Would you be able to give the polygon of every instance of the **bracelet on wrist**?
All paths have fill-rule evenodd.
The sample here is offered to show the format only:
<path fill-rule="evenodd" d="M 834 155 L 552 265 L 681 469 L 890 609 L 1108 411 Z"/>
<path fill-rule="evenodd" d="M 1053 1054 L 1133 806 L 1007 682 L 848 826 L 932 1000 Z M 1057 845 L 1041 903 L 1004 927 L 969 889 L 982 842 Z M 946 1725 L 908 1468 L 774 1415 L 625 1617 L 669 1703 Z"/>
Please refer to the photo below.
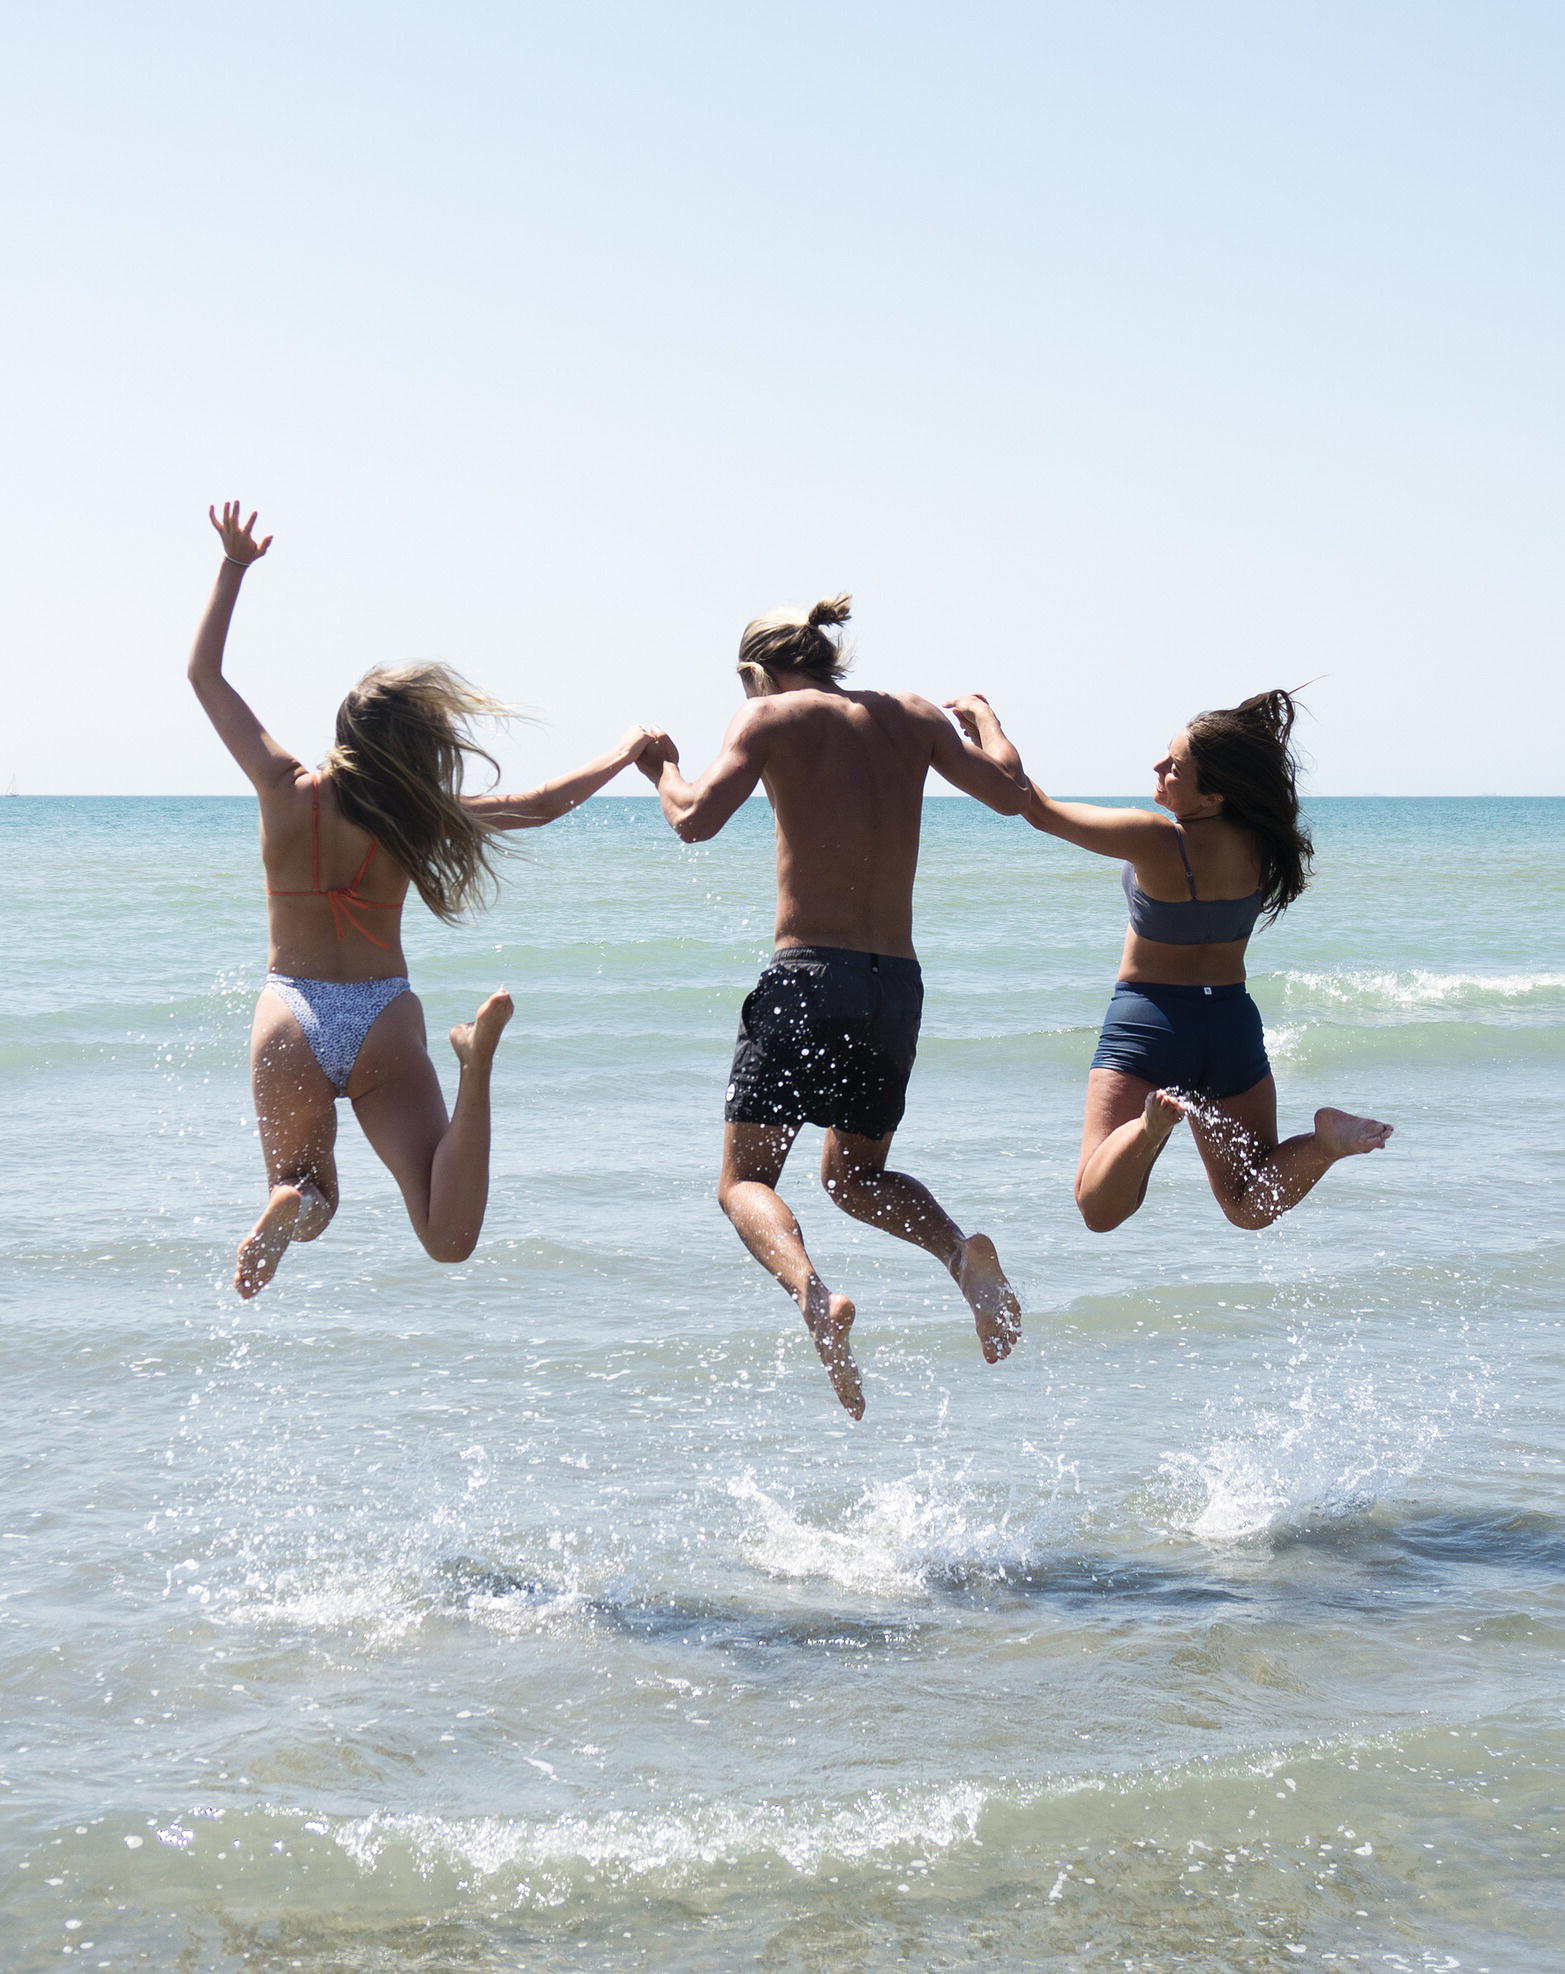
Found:
<path fill-rule="evenodd" d="M 223 559 L 227 562 L 238 568 L 242 571 L 249 566 L 249 562 L 232 556 L 225 551 L 223 553 Z"/>

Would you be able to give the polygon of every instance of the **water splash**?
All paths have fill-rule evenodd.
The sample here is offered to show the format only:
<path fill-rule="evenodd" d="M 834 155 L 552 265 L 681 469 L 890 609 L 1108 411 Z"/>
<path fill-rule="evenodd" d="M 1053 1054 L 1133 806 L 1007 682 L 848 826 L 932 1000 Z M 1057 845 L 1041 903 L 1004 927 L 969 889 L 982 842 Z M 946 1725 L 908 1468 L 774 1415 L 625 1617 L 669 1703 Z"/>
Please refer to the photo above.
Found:
<path fill-rule="evenodd" d="M 1443 1434 L 1447 1409 L 1386 1394 L 1368 1372 L 1345 1376 L 1349 1345 L 1315 1373 L 1302 1372 L 1300 1351 L 1289 1362 L 1297 1387 L 1242 1408 L 1236 1420 L 1230 1407 L 1209 1400 L 1203 1412 L 1208 1427 L 1225 1426 L 1196 1448 L 1165 1453 L 1151 1503 L 1151 1519 L 1166 1531 L 1216 1543 L 1235 1542 L 1329 1522 L 1360 1513 L 1381 1496 L 1416 1475 Z"/>
<path fill-rule="evenodd" d="M 740 1552 L 754 1568 L 777 1578 L 824 1581 L 877 1599 L 925 1596 L 936 1581 L 1013 1574 L 1044 1549 L 1057 1545 L 1078 1521 L 1076 1466 L 1061 1456 L 1038 1456 L 1039 1468 L 1030 1484 L 1019 1483 L 1006 1500 L 972 1482 L 969 1462 L 952 1468 L 936 1463 L 913 1474 L 869 1485 L 834 1525 L 765 1491 L 749 1473 L 728 1483 L 728 1494 L 749 1513 L 740 1537 Z"/>

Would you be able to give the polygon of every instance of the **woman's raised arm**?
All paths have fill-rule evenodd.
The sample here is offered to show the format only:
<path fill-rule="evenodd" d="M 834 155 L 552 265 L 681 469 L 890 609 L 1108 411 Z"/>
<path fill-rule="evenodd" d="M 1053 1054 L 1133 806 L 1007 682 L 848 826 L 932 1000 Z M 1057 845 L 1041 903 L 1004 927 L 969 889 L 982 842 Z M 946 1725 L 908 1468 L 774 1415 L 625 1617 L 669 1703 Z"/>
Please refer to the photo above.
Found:
<path fill-rule="evenodd" d="M 267 552 L 273 538 L 269 535 L 258 544 L 254 538 L 255 513 L 241 526 L 239 501 L 225 503 L 221 520 L 211 506 L 208 515 L 222 542 L 224 558 L 187 664 L 187 675 L 197 697 L 225 746 L 258 791 L 267 791 L 300 772 L 300 762 L 269 735 L 247 703 L 225 678 L 222 669 L 227 633 L 246 569 Z"/>

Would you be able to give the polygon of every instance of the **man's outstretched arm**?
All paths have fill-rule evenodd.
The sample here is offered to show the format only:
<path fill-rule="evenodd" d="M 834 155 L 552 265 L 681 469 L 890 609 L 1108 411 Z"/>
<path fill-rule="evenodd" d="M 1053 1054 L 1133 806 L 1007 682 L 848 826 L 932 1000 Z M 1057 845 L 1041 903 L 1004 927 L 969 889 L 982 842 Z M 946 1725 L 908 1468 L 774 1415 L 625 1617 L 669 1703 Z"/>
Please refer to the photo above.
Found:
<path fill-rule="evenodd" d="M 766 763 L 765 712 L 753 702 L 740 710 L 731 723 L 717 758 L 695 783 L 688 782 L 679 771 L 677 747 L 665 736 L 658 736 L 638 758 L 636 765 L 656 785 L 664 817 L 684 843 L 702 842 L 716 835 L 756 788 Z"/>
<path fill-rule="evenodd" d="M 1026 809 L 1032 790 L 1016 749 L 1005 736 L 985 703 L 973 695 L 970 702 L 954 702 L 956 713 L 969 738 L 957 733 L 940 714 L 931 764 L 949 783 L 1003 815 L 1019 815 Z"/>
<path fill-rule="evenodd" d="M 1027 780 L 1029 798 L 1022 812 L 1032 827 L 1094 852 L 1119 859 L 1134 858 L 1164 836 L 1168 826 L 1165 819 L 1141 809 L 1107 809 L 1096 804 L 1064 802 L 1048 797 L 1035 781 Z M 967 694 L 946 704 L 974 746 L 1007 771 L 1023 772 L 1019 755 L 1000 725 L 999 719 L 982 694 Z"/>

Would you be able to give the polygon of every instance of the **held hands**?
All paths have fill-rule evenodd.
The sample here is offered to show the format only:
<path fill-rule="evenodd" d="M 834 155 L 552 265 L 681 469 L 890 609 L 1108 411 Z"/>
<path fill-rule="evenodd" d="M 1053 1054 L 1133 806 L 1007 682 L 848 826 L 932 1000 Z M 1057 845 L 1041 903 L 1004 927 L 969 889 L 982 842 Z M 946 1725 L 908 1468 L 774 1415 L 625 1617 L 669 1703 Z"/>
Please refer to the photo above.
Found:
<path fill-rule="evenodd" d="M 953 716 L 967 739 L 976 745 L 981 743 L 980 710 L 998 725 L 988 701 L 982 694 L 972 693 L 963 695 L 945 703 L 945 707 Z"/>
<path fill-rule="evenodd" d="M 646 749 L 666 738 L 660 730 L 637 724 L 628 728 L 617 745 L 616 752 L 622 756 L 625 765 L 637 763 Z"/>
<path fill-rule="evenodd" d="M 665 732 L 659 729 L 641 729 L 642 743 L 634 758 L 637 768 L 655 785 L 659 782 L 664 764 L 678 765 L 679 757 L 677 746 Z"/>
<path fill-rule="evenodd" d="M 258 516 L 253 510 L 247 522 L 240 524 L 241 503 L 235 500 L 224 503 L 221 521 L 213 507 L 209 506 L 209 519 L 220 537 L 225 558 L 242 569 L 265 555 L 274 537 L 268 534 L 258 545 L 252 533 Z"/>

